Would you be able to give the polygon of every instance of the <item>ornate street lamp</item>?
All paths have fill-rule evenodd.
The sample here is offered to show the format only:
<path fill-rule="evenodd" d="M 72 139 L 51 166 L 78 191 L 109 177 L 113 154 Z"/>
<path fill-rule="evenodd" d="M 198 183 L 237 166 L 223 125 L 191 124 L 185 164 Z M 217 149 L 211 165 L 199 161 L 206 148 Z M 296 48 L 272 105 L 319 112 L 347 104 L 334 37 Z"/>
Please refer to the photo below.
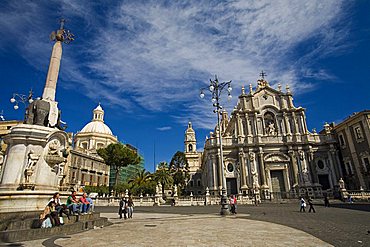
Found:
<path fill-rule="evenodd" d="M 231 81 L 219 83 L 217 76 L 215 76 L 215 80 L 210 80 L 210 84 L 208 89 L 212 95 L 212 103 L 215 108 L 212 112 L 217 113 L 217 121 L 218 135 L 220 147 L 220 158 L 219 162 L 221 170 L 222 182 L 222 187 L 221 192 L 222 190 L 221 201 L 221 210 L 220 214 L 225 215 L 229 214 L 229 211 L 227 199 L 227 189 L 225 171 L 224 163 L 223 158 L 223 153 L 222 140 L 221 131 L 220 116 L 220 112 L 223 107 L 219 103 L 221 92 L 227 87 L 228 97 L 229 101 L 232 98 L 231 93 L 232 89 L 231 85 Z M 200 99 L 205 97 L 204 91 L 208 88 L 202 88 L 200 94 Z"/>
<path fill-rule="evenodd" d="M 4 115 L 2 114 L 4 114 L 3 109 L 0 113 L 0 121 L 5 121 Z"/>
<path fill-rule="evenodd" d="M 16 104 L 12 107 L 16 110 L 19 109 L 19 105 L 18 107 L 19 102 L 23 103 L 25 107 L 27 107 L 27 103 L 31 104 L 33 101 L 33 97 L 32 99 L 33 93 L 32 88 L 29 92 L 28 96 L 26 95 L 15 93 L 14 93 L 12 98 L 10 100 L 11 103 Z"/>

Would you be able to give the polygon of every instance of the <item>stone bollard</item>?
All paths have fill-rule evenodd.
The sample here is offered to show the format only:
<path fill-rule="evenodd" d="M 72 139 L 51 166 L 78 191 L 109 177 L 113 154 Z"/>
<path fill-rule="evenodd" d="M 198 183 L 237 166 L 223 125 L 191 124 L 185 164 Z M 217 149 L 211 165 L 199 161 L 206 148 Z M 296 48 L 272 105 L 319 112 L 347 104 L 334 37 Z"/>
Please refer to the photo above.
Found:
<path fill-rule="evenodd" d="M 191 191 L 190 196 L 191 206 L 193 206 L 193 193 Z"/>
<path fill-rule="evenodd" d="M 143 194 L 141 192 L 140 197 L 140 206 L 142 206 L 143 202 Z"/>

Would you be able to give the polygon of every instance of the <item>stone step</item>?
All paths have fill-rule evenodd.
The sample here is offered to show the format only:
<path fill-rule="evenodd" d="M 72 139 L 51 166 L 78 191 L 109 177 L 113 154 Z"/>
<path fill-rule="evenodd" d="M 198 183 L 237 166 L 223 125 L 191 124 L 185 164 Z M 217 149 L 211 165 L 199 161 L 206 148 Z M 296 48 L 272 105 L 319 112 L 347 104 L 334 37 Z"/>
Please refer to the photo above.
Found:
<path fill-rule="evenodd" d="M 0 229 L 1 231 L 12 230 L 22 230 L 26 229 L 39 228 L 39 222 L 38 215 L 36 214 L 32 216 L 34 217 L 22 219 L 15 219 L 9 220 L 6 222 L 2 222 Z M 99 213 L 93 213 L 91 214 L 73 215 L 72 214 L 68 220 L 67 216 L 63 215 L 63 220 L 65 225 L 69 224 L 73 224 L 74 222 L 81 221 L 86 221 L 90 220 L 99 219 L 100 215 Z"/>
<path fill-rule="evenodd" d="M 20 229 L 14 230 L 0 231 L 0 241 L 7 242 L 16 242 L 33 240 L 38 239 L 47 238 L 55 235 L 66 234 L 71 234 L 86 230 L 92 229 L 95 227 L 102 227 L 106 226 L 111 225 L 107 218 L 101 217 L 97 217 L 99 218 L 85 219 L 84 221 L 80 220 L 76 222 L 71 222 L 62 226 L 49 228 Z"/>

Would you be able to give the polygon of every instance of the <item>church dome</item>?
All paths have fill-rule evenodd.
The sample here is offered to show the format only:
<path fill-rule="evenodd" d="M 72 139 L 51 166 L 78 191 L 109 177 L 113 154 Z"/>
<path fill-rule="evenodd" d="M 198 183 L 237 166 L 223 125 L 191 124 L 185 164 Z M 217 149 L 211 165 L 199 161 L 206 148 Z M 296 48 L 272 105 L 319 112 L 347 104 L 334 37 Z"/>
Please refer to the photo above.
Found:
<path fill-rule="evenodd" d="M 110 129 L 104 122 L 104 111 L 101 106 L 100 103 L 93 111 L 93 118 L 91 122 L 84 126 L 80 133 L 97 133 L 113 135 L 111 130 Z"/>
<path fill-rule="evenodd" d="M 93 121 L 89 123 L 79 132 L 82 133 L 100 133 L 112 135 L 112 132 L 108 126 L 102 122 L 94 121 Z"/>

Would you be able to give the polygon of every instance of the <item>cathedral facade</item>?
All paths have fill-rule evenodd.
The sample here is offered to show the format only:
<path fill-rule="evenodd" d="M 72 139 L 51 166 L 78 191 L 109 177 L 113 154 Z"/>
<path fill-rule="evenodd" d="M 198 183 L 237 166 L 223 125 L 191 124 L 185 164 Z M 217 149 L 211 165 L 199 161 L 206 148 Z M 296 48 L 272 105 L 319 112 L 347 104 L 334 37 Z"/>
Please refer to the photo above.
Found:
<path fill-rule="evenodd" d="M 258 194 L 262 197 L 289 198 L 302 195 L 311 196 L 322 196 L 323 192 L 330 194 L 336 191 L 338 182 L 341 177 L 340 162 L 336 147 L 336 140 L 332 133 L 329 125 L 325 123 L 323 132 L 318 133 L 307 130 L 305 108 L 294 106 L 292 94 L 288 86 L 284 93 L 279 85 L 277 89 L 272 88 L 266 80 L 263 78 L 258 80 L 255 92 L 251 84 L 247 93 L 243 87 L 237 103 L 230 116 L 224 111 L 221 115 L 221 129 L 224 163 L 224 167 L 220 166 L 220 145 L 217 126 L 206 140 L 204 147 L 204 151 L 201 155 L 201 168 L 203 191 L 208 188 L 211 194 L 216 195 L 220 193 L 223 181 L 223 173 L 226 178 L 226 187 L 228 194 L 236 194 L 253 195 Z"/>

